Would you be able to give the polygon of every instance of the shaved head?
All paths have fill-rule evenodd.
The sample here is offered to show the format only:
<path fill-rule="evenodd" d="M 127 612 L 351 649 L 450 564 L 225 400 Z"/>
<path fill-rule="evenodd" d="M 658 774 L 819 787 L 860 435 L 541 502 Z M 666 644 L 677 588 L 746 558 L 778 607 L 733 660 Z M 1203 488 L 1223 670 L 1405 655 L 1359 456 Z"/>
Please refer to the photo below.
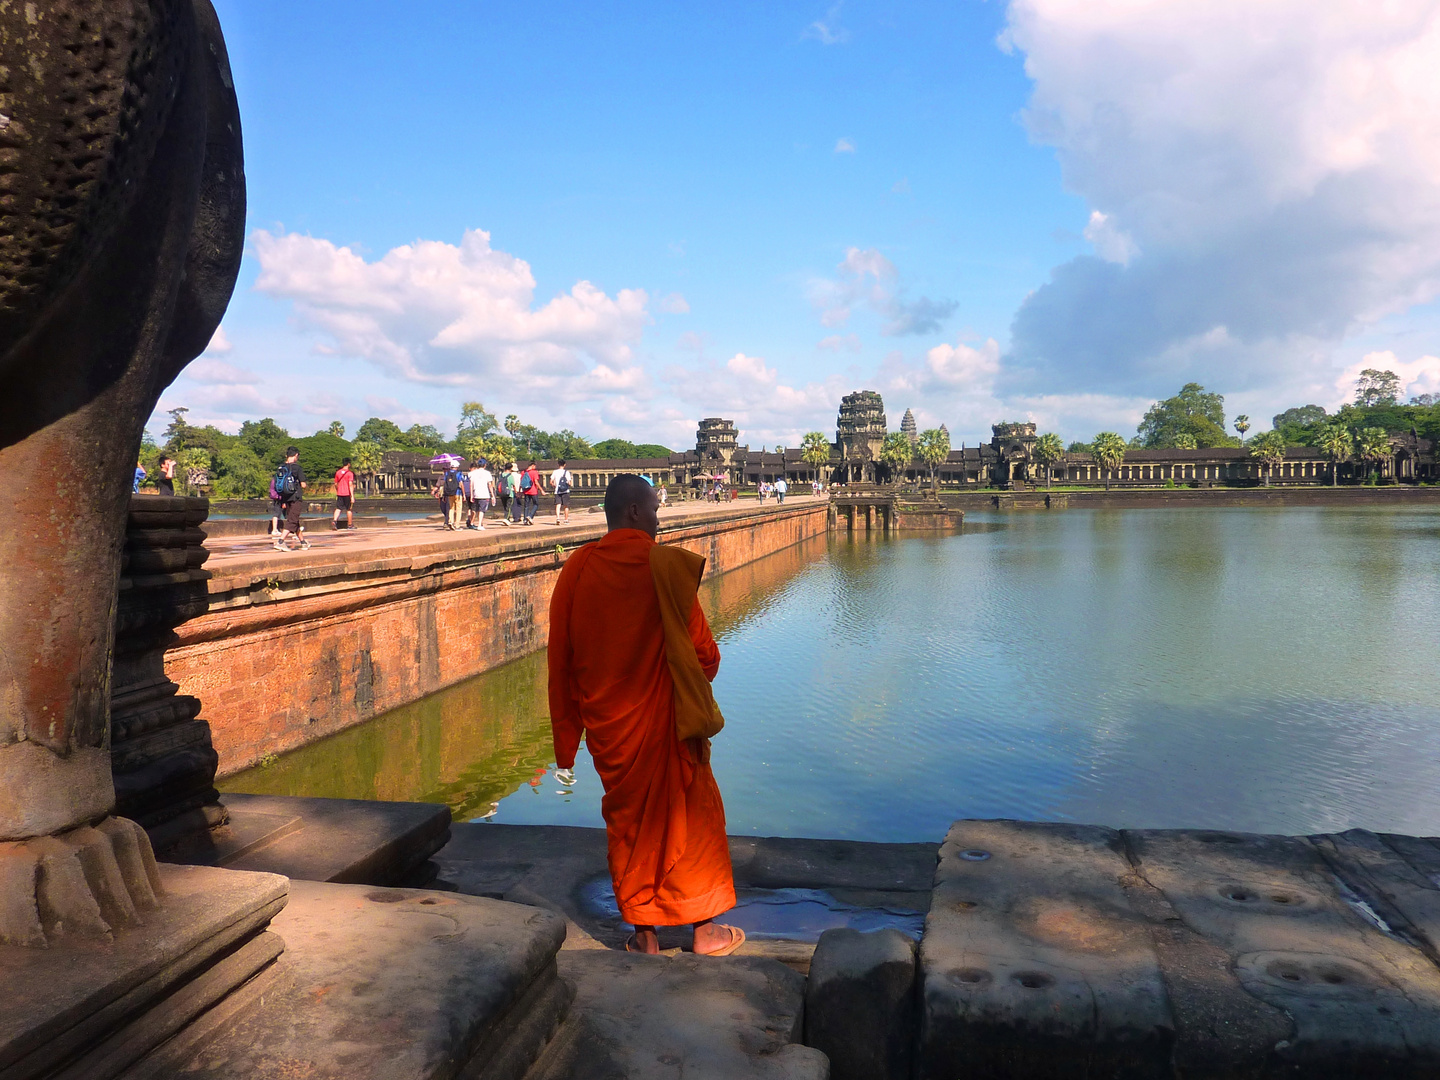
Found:
<path fill-rule="evenodd" d="M 654 488 L 641 477 L 633 474 L 620 474 L 613 478 L 607 487 L 604 500 L 604 507 L 608 529 L 612 530 L 626 528 L 638 529 L 648 533 L 653 539 L 658 531 L 658 496 Z"/>

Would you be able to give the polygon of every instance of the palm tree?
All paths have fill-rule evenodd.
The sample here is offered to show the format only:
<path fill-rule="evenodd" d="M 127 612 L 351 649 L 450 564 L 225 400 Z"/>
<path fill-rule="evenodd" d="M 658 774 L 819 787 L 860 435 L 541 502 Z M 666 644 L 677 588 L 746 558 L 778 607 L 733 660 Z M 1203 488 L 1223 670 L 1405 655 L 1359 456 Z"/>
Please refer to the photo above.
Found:
<path fill-rule="evenodd" d="M 1262 433 L 1249 445 L 1249 453 L 1262 462 L 1265 468 L 1266 487 L 1270 486 L 1271 480 L 1275 466 L 1284 460 L 1287 447 L 1285 438 L 1280 432 L 1272 430 Z"/>
<path fill-rule="evenodd" d="M 1101 468 L 1104 475 L 1106 491 L 1110 489 L 1110 473 L 1123 463 L 1127 446 L 1125 440 L 1115 432 L 1100 432 L 1094 439 L 1091 450 L 1092 457 Z"/>
<path fill-rule="evenodd" d="M 1382 427 L 1371 427 L 1360 430 L 1357 441 L 1357 452 L 1359 457 L 1368 464 L 1373 464 L 1378 472 L 1379 464 L 1391 456 L 1392 450 L 1388 434 Z M 1371 470 L 1367 469 L 1367 478 Z"/>
<path fill-rule="evenodd" d="M 1340 463 L 1349 461 L 1354 453 L 1354 441 L 1349 431 L 1341 424 L 1332 423 L 1323 425 L 1316 434 L 1316 446 L 1332 461 L 1332 487 L 1338 486 L 1338 467 Z"/>
<path fill-rule="evenodd" d="M 950 440 L 947 432 L 942 429 L 928 429 L 917 436 L 916 451 L 918 458 L 928 467 L 932 490 L 935 486 L 935 468 L 946 460 L 950 451 Z"/>
<path fill-rule="evenodd" d="M 1033 450 L 1036 460 L 1046 468 L 1047 490 L 1051 485 L 1054 463 L 1064 459 L 1065 455 L 1064 444 L 1058 435 L 1053 433 L 1042 434 L 1037 440 Z"/>
<path fill-rule="evenodd" d="M 885 436 L 878 458 L 890 471 L 892 482 L 898 479 L 904 468 L 912 461 L 913 450 L 907 434 L 903 432 L 891 432 Z"/>
<path fill-rule="evenodd" d="M 1249 430 L 1251 426 L 1248 415 L 1242 414 L 1235 417 L 1234 426 L 1240 436 L 1242 447 L 1244 444 L 1245 433 Z"/>
<path fill-rule="evenodd" d="M 379 444 L 368 440 L 357 440 L 352 447 L 352 464 L 355 472 L 361 476 L 365 482 L 367 494 L 373 494 L 374 477 L 380 469 L 383 461 L 383 450 Z"/>
<path fill-rule="evenodd" d="M 828 464 L 831 458 L 831 446 L 825 435 L 818 431 L 811 431 L 803 436 L 801 446 L 801 458 L 819 474 L 821 470 Z"/>

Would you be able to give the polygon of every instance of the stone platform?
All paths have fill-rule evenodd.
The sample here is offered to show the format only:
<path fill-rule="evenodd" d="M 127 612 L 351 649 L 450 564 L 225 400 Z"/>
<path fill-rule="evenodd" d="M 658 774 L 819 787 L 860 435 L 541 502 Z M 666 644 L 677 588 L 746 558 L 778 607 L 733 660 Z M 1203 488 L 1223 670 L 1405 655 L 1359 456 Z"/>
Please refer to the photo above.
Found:
<path fill-rule="evenodd" d="M 124 1073 L 126 1080 L 156 1080 L 181 1075 L 199 1080 L 450 1080 L 519 1080 L 526 1072 L 567 1011 L 573 990 L 557 976 L 555 956 L 565 933 L 563 919 L 533 908 L 453 894 L 295 881 L 286 910 L 271 925 L 287 946 L 271 977 L 245 1000 L 215 1010 Z"/>
<path fill-rule="evenodd" d="M 427 861 L 450 839 L 450 812 L 446 806 L 433 804 L 226 793 L 221 800 L 230 818 L 224 827 L 186 835 L 162 851 L 161 857 L 171 861 L 285 875 L 294 879 L 332 883 L 423 886 L 433 879 L 436 868 Z"/>

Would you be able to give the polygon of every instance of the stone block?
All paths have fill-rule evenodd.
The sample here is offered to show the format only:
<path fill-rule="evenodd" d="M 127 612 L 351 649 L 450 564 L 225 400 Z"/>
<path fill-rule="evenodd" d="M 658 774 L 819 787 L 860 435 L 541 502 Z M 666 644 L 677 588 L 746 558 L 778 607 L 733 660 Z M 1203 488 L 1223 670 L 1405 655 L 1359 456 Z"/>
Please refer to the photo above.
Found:
<path fill-rule="evenodd" d="M 570 992 L 556 975 L 555 957 L 566 933 L 563 919 L 551 913 L 503 902 L 446 893 L 294 881 L 288 908 L 271 926 L 287 942 L 274 987 L 220 1031 L 210 1032 L 190 1056 L 162 1050 L 137 1068 L 137 1075 L 183 1075 L 196 1080 L 233 1080 L 240 1077 L 304 1077 L 308 1080 L 443 1080 L 458 1076 L 476 1080 L 519 1080 L 569 1006 Z"/>
<path fill-rule="evenodd" d="M 916 946 L 910 937 L 894 929 L 866 932 L 835 928 L 822 934 L 811 961 L 805 999 L 805 1043 L 825 1053 L 830 1060 L 832 1080 L 909 1080 L 916 1029 Z"/>
<path fill-rule="evenodd" d="M 560 974 L 577 988 L 571 1015 L 526 1080 L 824 1080 L 830 1074 L 827 1060 L 822 1052 L 799 1044 L 803 1018 L 804 978 L 778 962 L 764 958 L 648 957 L 613 951 L 566 951 L 559 958 Z"/>
<path fill-rule="evenodd" d="M 964 1074 L 1003 1077 L 1169 1077 L 1173 1023 L 1147 922 L 1133 910 L 1119 881 L 1131 870 L 1116 831 L 1089 826 L 998 821 L 961 821 L 952 826 L 941 849 L 933 898 L 920 951 L 921 1029 L 917 1075 L 938 1080 Z"/>
<path fill-rule="evenodd" d="M 1308 1073 L 1323 1069 L 1334 1075 L 1434 1075 L 1440 1068 L 1440 973 L 1423 952 L 1398 934 L 1348 887 L 1341 885 L 1316 846 L 1304 838 L 1202 831 L 1134 831 L 1126 834 L 1137 871 L 1163 895 L 1186 925 L 1224 951 L 1236 976 L 1248 995 L 1290 1017 L 1292 1032 L 1269 1048 L 1256 1047 L 1256 1055 L 1274 1056 L 1273 1070 Z"/>

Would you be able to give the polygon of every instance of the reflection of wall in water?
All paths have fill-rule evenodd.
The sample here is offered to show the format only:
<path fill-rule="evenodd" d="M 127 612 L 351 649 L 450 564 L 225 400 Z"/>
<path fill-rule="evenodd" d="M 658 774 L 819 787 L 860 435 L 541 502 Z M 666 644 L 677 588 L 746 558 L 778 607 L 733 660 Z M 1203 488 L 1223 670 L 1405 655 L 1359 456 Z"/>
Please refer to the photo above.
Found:
<path fill-rule="evenodd" d="M 248 770 L 219 785 L 224 790 L 251 793 L 446 803 L 458 821 L 476 816 L 521 786 L 553 758 L 547 700 L 545 653 L 540 651 L 286 755 L 270 766 Z"/>

